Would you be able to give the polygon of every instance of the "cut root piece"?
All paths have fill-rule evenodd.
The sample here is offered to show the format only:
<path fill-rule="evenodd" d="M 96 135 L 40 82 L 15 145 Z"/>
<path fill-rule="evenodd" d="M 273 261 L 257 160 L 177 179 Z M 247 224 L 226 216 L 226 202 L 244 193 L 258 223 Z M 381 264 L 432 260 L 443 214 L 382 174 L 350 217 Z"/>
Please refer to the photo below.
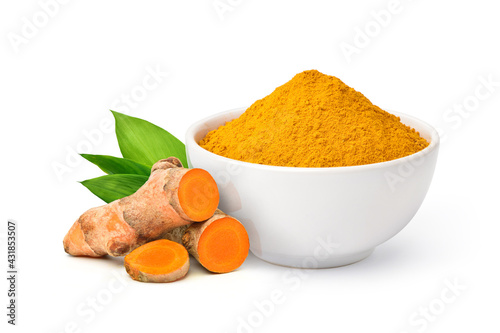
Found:
<path fill-rule="evenodd" d="M 221 211 L 217 210 L 213 217 L 206 221 L 201 223 L 194 223 L 187 229 L 182 239 L 183 244 L 194 257 L 209 271 L 217 273 L 223 273 L 230 272 L 240 267 L 247 257 L 249 249 L 249 241 L 247 233 L 243 225 L 237 220 L 225 214 Z"/>
<path fill-rule="evenodd" d="M 208 226 L 200 237 L 198 248 L 199 261 L 204 267 L 213 272 L 223 273 L 232 271 L 241 266 L 248 254 L 249 246 L 248 237 L 246 231 L 240 222 L 230 217 L 226 217 L 215 221 Z"/>
<path fill-rule="evenodd" d="M 200 169 L 187 169 L 182 167 L 182 163 L 175 156 L 159 161 L 153 165 L 151 174 L 147 182 L 133 194 L 105 205 L 88 210 L 77 219 L 63 240 L 63 245 L 66 252 L 74 256 L 83 256 L 100 257 L 105 255 L 118 256 L 125 256 L 138 247 L 148 242 L 162 238 L 162 235 L 179 227 L 190 225 L 194 221 L 203 221 L 209 219 L 216 210 L 219 199 L 219 195 L 216 183 L 209 173 Z"/>
<path fill-rule="evenodd" d="M 212 216 L 218 205 L 219 201 L 219 194 L 216 182 L 208 172 L 202 169 L 191 169 L 183 175 L 180 181 L 178 191 L 177 193 L 180 206 L 182 210 L 190 220 L 197 222 L 207 220 Z"/>
<path fill-rule="evenodd" d="M 162 239 L 148 243 L 137 248 L 125 257 L 125 267 L 129 275 L 135 280 L 143 282 L 172 282 L 180 279 L 186 275 L 189 269 L 189 255 L 186 249 L 181 245 L 175 242 L 166 239 Z"/>

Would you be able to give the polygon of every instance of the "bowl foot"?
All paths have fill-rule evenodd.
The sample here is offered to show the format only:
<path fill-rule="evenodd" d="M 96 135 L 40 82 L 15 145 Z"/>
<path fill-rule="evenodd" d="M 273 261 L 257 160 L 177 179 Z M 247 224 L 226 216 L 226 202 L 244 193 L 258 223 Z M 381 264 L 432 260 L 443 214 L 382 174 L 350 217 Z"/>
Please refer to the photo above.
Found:
<path fill-rule="evenodd" d="M 290 256 L 278 254 L 267 254 L 265 253 L 257 254 L 253 251 L 251 252 L 260 259 L 273 264 L 287 267 L 312 269 L 323 268 L 331 268 L 343 266 L 355 263 L 368 257 L 374 250 L 374 248 L 364 251 L 352 254 L 338 255 L 333 255 L 326 258 L 317 258 L 314 256 Z"/>

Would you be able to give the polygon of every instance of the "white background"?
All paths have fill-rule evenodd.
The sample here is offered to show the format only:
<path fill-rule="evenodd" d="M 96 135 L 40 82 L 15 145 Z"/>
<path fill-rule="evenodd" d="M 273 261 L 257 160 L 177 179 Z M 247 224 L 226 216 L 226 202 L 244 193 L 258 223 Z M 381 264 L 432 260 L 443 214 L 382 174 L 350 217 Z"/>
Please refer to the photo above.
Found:
<path fill-rule="evenodd" d="M 233 7 L 220 17 L 211 0 L 179 1 L 73 1 L 49 7 L 52 16 L 45 15 L 39 1 L 2 1 L 0 12 L 1 205 L 1 270 L 6 270 L 6 221 L 10 218 L 19 221 L 18 325 L 14 328 L 6 323 L 7 286 L 4 277 L 0 285 L 1 331 L 38 332 L 123 332 L 157 330 L 164 332 L 277 332 L 286 331 L 357 332 L 491 332 L 499 330 L 499 254 L 498 135 L 500 96 L 500 60 L 498 8 L 492 0 L 458 1 L 401 0 L 395 12 L 380 25 L 373 14 L 391 8 L 390 1 L 287 1 L 222 0 Z M 248 105 L 270 93 L 300 71 L 314 69 L 337 76 L 383 108 L 411 114 L 441 128 L 445 136 L 434 180 L 426 199 L 412 222 L 398 235 L 380 247 L 365 261 L 341 268 L 304 271 L 271 265 L 251 255 L 239 270 L 225 275 L 208 274 L 194 260 L 188 277 L 173 284 L 145 284 L 132 281 L 126 276 L 120 259 L 72 258 L 64 253 L 61 240 L 76 218 L 87 209 L 102 203 L 76 181 L 101 175 L 101 170 L 82 159 L 74 159 L 72 151 L 121 156 L 112 131 L 102 132 L 98 124 L 111 117 L 109 109 L 115 108 L 160 125 L 182 139 L 190 123 L 217 112 Z M 123 96 L 138 92 L 149 69 L 168 73 L 157 86 L 126 110 Z M 488 92 L 480 78 L 496 81 L 487 97 L 476 99 L 475 91 Z M 358 46 L 357 53 L 347 58 L 340 47 L 347 44 Z M 449 108 L 467 103 L 470 110 L 458 113 Z M 282 293 L 279 304 L 269 305 L 272 294 Z M 369 41 L 362 39 L 358 30 L 370 29 Z M 89 146 L 85 133 L 94 133 L 94 143 Z M 56 172 L 53 165 L 66 165 L 65 173 Z M 430 318 L 418 313 L 430 307 Z M 459 290 L 448 290 L 450 284 L 460 284 Z M 35 22 L 35 30 L 26 27 Z"/>

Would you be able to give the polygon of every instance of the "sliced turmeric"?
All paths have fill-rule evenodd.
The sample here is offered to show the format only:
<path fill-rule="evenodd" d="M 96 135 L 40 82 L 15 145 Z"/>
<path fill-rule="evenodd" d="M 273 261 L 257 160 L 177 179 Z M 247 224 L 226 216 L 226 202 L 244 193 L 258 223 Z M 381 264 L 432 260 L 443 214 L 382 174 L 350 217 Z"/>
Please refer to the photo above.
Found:
<path fill-rule="evenodd" d="M 186 249 L 181 245 L 175 242 L 164 239 L 160 239 L 146 244 L 139 247 L 134 250 L 125 257 L 124 262 L 127 273 L 135 280 L 143 282 L 172 282 L 183 278 L 187 273 L 189 269 L 189 255 Z"/>
<path fill-rule="evenodd" d="M 178 227 L 190 224 L 194 221 L 203 221 L 209 219 L 215 211 L 219 202 L 219 195 L 216 183 L 207 171 L 200 169 L 185 169 L 177 158 L 172 157 L 167 159 L 161 160 L 154 164 L 149 179 L 136 193 L 103 206 L 93 208 L 84 213 L 73 225 L 65 237 L 63 243 L 66 252 L 75 256 L 81 256 L 100 257 L 108 254 L 112 256 L 123 256 L 145 243 L 161 238 L 166 233 Z"/>
<path fill-rule="evenodd" d="M 247 257 L 249 249 L 249 239 L 246 231 L 243 225 L 236 219 L 227 215 L 218 209 L 211 218 L 203 222 L 193 224 L 175 229 L 170 232 L 165 234 L 165 238 L 175 241 L 184 245 L 190 254 L 203 266 L 208 270 L 215 273 L 225 273 L 230 272 L 240 267 Z"/>

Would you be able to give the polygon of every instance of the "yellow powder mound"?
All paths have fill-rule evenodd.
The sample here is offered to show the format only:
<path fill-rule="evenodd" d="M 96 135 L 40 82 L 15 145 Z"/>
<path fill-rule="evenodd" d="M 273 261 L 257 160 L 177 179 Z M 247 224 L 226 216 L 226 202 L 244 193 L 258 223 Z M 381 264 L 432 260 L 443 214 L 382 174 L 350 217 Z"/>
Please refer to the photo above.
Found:
<path fill-rule="evenodd" d="M 372 104 L 364 95 L 349 87 L 336 77 L 325 75 L 315 70 L 310 70 L 298 74 L 290 81 L 279 87 L 271 94 L 253 104 L 241 116 L 210 132 L 199 143 L 202 147 L 216 154 L 237 160 L 267 165 L 297 167 L 333 167 L 362 165 L 392 160 L 418 152 L 428 146 L 428 142 L 413 129 L 401 123 L 399 118 Z"/>

